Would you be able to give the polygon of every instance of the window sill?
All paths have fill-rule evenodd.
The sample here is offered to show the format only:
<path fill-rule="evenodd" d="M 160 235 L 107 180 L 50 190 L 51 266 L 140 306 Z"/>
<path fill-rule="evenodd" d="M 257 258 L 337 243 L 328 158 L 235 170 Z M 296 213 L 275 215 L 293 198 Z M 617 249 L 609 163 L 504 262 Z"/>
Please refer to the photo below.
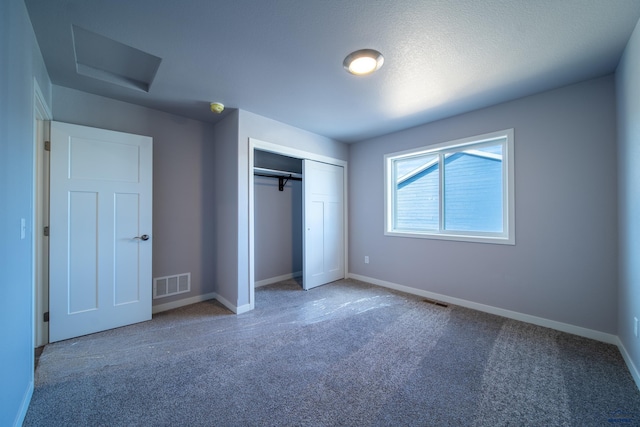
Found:
<path fill-rule="evenodd" d="M 414 238 L 438 240 L 445 240 L 472 243 L 498 244 L 503 245 L 515 245 L 515 236 L 510 237 L 483 235 L 475 235 L 444 233 L 415 232 L 393 231 L 389 231 L 385 230 L 384 236 L 397 237 Z"/>

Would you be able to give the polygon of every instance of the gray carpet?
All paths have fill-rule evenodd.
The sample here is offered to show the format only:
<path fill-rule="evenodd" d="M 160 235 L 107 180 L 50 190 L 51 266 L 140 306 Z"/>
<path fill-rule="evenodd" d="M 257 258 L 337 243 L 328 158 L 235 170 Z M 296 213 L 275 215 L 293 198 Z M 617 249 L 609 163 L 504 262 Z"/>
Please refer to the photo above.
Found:
<path fill-rule="evenodd" d="M 45 346 L 40 358 L 33 397 L 24 426 L 503 426 L 559 426 L 640 425 L 640 393 L 615 346 L 459 307 L 431 305 L 420 298 L 355 281 L 341 281 L 304 292 L 294 280 L 256 289 L 256 310 L 236 317 L 214 300 L 155 315 L 152 321 Z"/>

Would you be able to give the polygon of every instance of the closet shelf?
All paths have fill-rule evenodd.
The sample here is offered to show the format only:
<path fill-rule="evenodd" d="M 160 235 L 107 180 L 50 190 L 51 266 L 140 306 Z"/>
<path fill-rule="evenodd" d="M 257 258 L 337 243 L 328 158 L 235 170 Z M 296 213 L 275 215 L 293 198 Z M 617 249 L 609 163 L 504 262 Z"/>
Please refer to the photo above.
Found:
<path fill-rule="evenodd" d="M 263 177 L 278 178 L 279 182 L 279 191 L 283 191 L 286 184 L 289 180 L 302 181 L 302 174 L 271 169 L 262 168 L 258 167 L 254 167 L 254 175 Z"/>

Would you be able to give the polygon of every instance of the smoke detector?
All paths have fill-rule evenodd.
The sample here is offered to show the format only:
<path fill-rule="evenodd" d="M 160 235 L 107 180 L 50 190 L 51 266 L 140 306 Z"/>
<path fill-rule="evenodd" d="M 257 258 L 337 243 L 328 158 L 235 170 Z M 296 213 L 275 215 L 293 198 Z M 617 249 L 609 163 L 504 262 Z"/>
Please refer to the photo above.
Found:
<path fill-rule="evenodd" d="M 212 102 L 210 105 L 210 110 L 214 113 L 218 114 L 222 113 L 225 107 L 224 106 L 222 103 Z"/>

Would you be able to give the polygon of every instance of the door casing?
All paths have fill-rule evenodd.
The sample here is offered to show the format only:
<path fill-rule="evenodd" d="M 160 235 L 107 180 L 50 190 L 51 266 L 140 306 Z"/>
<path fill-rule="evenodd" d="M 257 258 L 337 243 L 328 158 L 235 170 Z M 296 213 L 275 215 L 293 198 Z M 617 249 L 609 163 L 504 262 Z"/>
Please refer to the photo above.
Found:
<path fill-rule="evenodd" d="M 45 143 L 49 138 L 49 126 L 52 115 L 36 79 L 34 77 L 34 140 L 33 217 L 32 221 L 33 255 L 32 279 L 33 283 L 33 312 L 34 318 L 33 337 L 34 349 L 49 343 L 48 324 L 43 317 L 48 310 L 48 239 L 44 234 L 44 227 L 48 225 L 48 171 L 49 159 L 48 154 L 45 150 Z"/>

